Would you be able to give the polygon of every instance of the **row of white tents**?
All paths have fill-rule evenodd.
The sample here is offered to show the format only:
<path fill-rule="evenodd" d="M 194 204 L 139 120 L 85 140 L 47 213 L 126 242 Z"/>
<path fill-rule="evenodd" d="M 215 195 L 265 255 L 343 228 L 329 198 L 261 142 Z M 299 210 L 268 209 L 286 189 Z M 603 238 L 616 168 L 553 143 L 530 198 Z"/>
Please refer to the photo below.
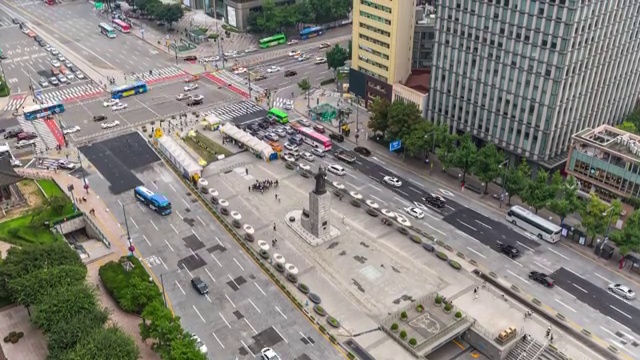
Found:
<path fill-rule="evenodd" d="M 229 137 L 242 144 L 253 153 L 259 155 L 263 160 L 267 161 L 274 158 L 277 155 L 270 145 L 246 132 L 238 128 L 229 122 L 224 125 L 219 129 L 221 133 Z"/>

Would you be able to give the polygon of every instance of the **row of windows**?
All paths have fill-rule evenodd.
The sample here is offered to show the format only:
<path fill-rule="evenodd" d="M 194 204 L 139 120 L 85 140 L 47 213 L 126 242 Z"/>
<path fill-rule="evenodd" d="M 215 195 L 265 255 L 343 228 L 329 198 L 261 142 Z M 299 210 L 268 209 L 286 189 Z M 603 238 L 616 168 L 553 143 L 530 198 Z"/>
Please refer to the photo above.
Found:
<path fill-rule="evenodd" d="M 361 44 L 360 43 L 359 48 L 362 50 L 386 60 L 389 60 L 389 56 L 385 54 L 370 48 Z"/>
<path fill-rule="evenodd" d="M 389 44 L 378 40 L 374 38 L 372 38 L 368 36 L 363 34 L 359 34 L 359 38 L 366 41 L 370 42 L 374 44 L 385 48 L 388 49 L 390 48 Z"/>
<path fill-rule="evenodd" d="M 382 23 L 386 25 L 391 25 L 391 21 L 387 19 L 374 15 L 364 11 L 360 11 L 360 16 L 378 22 Z"/>
<path fill-rule="evenodd" d="M 382 76 L 378 74 L 368 70 L 367 69 L 359 66 L 357 70 L 365 74 L 375 78 L 386 83 L 388 83 L 388 78 L 384 76 Z"/>
<path fill-rule="evenodd" d="M 365 0 L 360 0 L 360 2 L 362 5 L 377 9 L 378 10 L 391 14 L 392 13 L 392 9 L 389 7 L 378 4 Z"/>
<path fill-rule="evenodd" d="M 640 184 L 635 183 L 617 175 L 609 173 L 607 171 L 593 167 L 587 163 L 579 160 L 576 160 L 572 171 L 595 180 L 600 183 L 629 195 L 639 196 L 640 188 Z"/>
<path fill-rule="evenodd" d="M 361 55 L 358 56 L 358 57 L 360 61 L 362 61 L 366 63 L 382 70 L 387 73 L 389 69 L 388 66 L 382 64 L 374 60 L 372 60 L 365 56 Z"/>
<path fill-rule="evenodd" d="M 384 36 L 389 37 L 391 36 L 390 32 L 380 29 L 376 27 L 371 26 L 367 24 L 360 22 L 359 24 L 360 28 L 366 29 L 373 32 L 380 34 Z"/>

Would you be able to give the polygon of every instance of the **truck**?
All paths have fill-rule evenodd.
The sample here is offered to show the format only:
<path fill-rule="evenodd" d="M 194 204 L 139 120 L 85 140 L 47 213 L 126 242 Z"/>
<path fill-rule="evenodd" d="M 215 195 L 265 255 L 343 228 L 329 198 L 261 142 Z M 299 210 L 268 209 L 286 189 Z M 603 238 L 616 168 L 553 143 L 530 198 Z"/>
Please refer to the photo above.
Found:
<path fill-rule="evenodd" d="M 343 150 L 339 150 L 335 152 L 334 153 L 335 158 L 344 162 L 348 164 L 352 164 L 356 161 L 356 157 L 353 155 Z"/>

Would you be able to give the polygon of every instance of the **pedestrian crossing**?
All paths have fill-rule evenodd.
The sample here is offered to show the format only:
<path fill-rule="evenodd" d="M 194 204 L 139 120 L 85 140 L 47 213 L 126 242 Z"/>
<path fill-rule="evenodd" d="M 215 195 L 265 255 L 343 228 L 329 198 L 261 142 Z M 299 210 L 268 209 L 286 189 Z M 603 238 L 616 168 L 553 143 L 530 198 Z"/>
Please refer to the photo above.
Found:
<path fill-rule="evenodd" d="M 215 75 L 237 85 L 243 89 L 248 89 L 248 83 L 247 79 L 233 73 L 227 70 L 222 70 Z M 265 94 L 265 90 L 261 87 L 255 84 L 256 83 L 251 83 L 251 90 L 252 94 Z"/>
<path fill-rule="evenodd" d="M 12 111 L 16 110 L 20 108 L 24 102 L 26 98 L 26 95 L 15 95 L 10 97 L 9 102 L 4 108 L 3 111 Z"/>
<path fill-rule="evenodd" d="M 14 24 L 13 25 L 12 19 L 8 17 L 4 17 L 0 16 L 0 28 L 4 28 L 14 26 L 18 26 Z"/>
<path fill-rule="evenodd" d="M 82 99 L 97 96 L 103 92 L 103 89 L 98 85 L 91 82 L 87 82 L 80 85 L 75 85 L 47 91 L 42 91 L 40 95 L 37 95 L 39 100 L 45 103 L 54 103 Z"/>
<path fill-rule="evenodd" d="M 21 115 L 18 120 L 20 126 L 23 131 L 37 134 L 38 136 L 35 143 L 36 147 L 36 153 L 43 153 L 49 149 L 53 149 L 57 144 L 57 142 L 49 129 L 41 120 L 31 121 L 26 120 Z M 49 147 L 49 143 L 54 146 Z"/>
<path fill-rule="evenodd" d="M 189 74 L 178 68 L 173 66 L 165 68 L 158 69 L 154 69 L 150 71 L 138 73 L 132 75 L 134 79 L 145 82 L 148 84 L 152 84 L 168 80 L 175 79 L 188 76 Z"/>
<path fill-rule="evenodd" d="M 207 111 L 202 113 L 203 116 L 207 116 L 213 114 L 219 117 L 223 121 L 231 121 L 235 118 L 244 115 L 261 111 L 265 111 L 263 108 L 251 102 L 245 101 L 241 101 L 236 103 L 231 104 L 215 109 Z"/>
<path fill-rule="evenodd" d="M 282 109 L 288 110 L 292 110 L 293 109 L 294 101 L 290 99 L 281 98 L 277 97 L 279 98 L 275 98 L 272 105 L 275 107 Z"/>

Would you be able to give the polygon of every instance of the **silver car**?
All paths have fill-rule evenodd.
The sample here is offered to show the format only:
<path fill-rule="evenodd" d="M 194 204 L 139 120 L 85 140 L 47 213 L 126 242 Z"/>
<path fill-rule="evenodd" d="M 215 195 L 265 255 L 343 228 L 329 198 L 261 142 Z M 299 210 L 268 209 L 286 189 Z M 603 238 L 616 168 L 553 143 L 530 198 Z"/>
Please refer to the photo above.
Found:
<path fill-rule="evenodd" d="M 628 287 L 624 285 L 620 284 L 610 284 L 608 287 L 609 292 L 610 292 L 618 296 L 627 300 L 631 300 L 635 299 L 635 292 Z"/>

